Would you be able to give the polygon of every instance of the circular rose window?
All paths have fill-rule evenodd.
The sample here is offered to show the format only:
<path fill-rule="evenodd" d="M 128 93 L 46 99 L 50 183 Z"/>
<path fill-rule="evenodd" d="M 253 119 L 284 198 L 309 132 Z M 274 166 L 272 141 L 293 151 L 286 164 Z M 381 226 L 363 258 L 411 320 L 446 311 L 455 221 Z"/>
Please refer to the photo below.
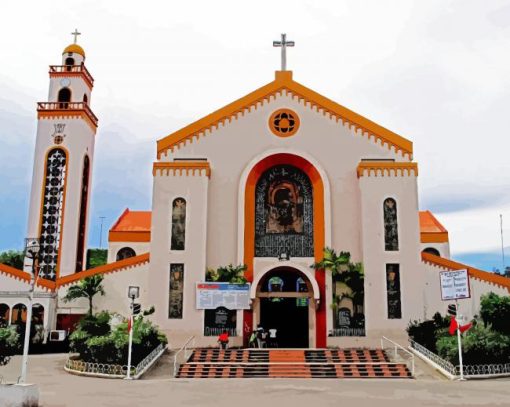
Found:
<path fill-rule="evenodd" d="M 269 126 L 271 130 L 276 136 L 283 137 L 288 137 L 293 135 L 297 132 L 300 123 L 298 115 L 294 111 L 287 109 L 279 109 L 273 113 L 270 117 L 269 122 Z"/>

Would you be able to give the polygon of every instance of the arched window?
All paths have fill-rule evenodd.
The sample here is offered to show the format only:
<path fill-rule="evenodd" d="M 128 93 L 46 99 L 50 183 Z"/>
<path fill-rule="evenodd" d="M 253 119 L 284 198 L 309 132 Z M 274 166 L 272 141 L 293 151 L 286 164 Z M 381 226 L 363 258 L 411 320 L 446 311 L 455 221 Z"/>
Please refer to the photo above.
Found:
<path fill-rule="evenodd" d="M 134 250 L 132 248 L 128 247 L 123 247 L 125 248 L 121 248 L 117 253 L 116 260 L 118 261 L 132 257 L 136 256 L 136 254 Z"/>
<path fill-rule="evenodd" d="M 307 174 L 297 167 L 285 164 L 274 166 L 263 172 L 257 182 L 255 190 L 255 257 L 263 257 L 313 257 L 313 189 L 312 184 Z"/>
<path fill-rule="evenodd" d="M 397 206 L 396 201 L 392 198 L 387 198 L 384 202 L 383 206 L 384 214 L 384 227 L 385 249 L 387 251 L 399 251 L 398 233 L 397 212 Z"/>
<path fill-rule="evenodd" d="M 67 159 L 65 151 L 60 148 L 54 148 L 47 155 L 43 195 L 42 212 L 40 231 L 41 254 L 40 265 L 40 276 L 50 280 L 55 280 L 57 271 L 58 259 L 61 239 L 62 215 L 66 185 Z"/>
<path fill-rule="evenodd" d="M 172 223 L 171 246 L 171 250 L 185 250 L 185 239 L 186 217 L 186 200 L 182 197 L 174 199 L 172 206 Z"/>
<path fill-rule="evenodd" d="M 75 61 L 74 58 L 70 57 L 67 57 L 65 61 L 66 69 L 67 71 L 71 71 L 72 70 L 72 66 L 75 65 Z"/>
<path fill-rule="evenodd" d="M 89 184 L 90 162 L 87 154 L 84 158 L 83 166 L 82 179 L 81 195 L 80 208 L 80 214 L 78 230 L 78 239 L 76 259 L 76 267 L 75 271 L 78 272 L 84 270 L 84 252 L 87 212 L 88 192 Z"/>
<path fill-rule="evenodd" d="M 430 247 L 426 248 L 421 252 L 432 254 L 438 256 L 440 256 L 440 252 L 437 249 Z"/>
<path fill-rule="evenodd" d="M 63 109 L 67 109 L 68 108 L 68 104 L 71 100 L 71 92 L 69 88 L 63 88 L 59 90 L 58 96 L 59 108 Z"/>
<path fill-rule="evenodd" d="M 84 94 L 83 97 L 83 102 L 87 104 L 88 103 L 88 99 L 87 94 Z"/>
<path fill-rule="evenodd" d="M 23 304 L 16 304 L 12 309 L 11 324 L 19 324 L 26 323 L 27 311 L 27 307 Z"/>
<path fill-rule="evenodd" d="M 7 304 L 2 304 L 4 303 L 0 304 L 0 327 L 3 327 L 9 324 L 9 320 L 10 308 Z"/>

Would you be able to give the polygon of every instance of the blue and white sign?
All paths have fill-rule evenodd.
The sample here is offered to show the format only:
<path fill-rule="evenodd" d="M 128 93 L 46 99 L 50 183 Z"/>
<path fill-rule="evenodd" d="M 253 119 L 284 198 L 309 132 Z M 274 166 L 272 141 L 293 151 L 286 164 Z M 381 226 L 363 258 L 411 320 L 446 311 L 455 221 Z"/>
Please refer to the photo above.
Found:
<path fill-rule="evenodd" d="M 242 309 L 250 309 L 250 284 L 236 284 L 217 282 L 200 282 L 196 284 L 196 309 L 215 309 L 219 307 L 224 307 L 231 310 Z"/>

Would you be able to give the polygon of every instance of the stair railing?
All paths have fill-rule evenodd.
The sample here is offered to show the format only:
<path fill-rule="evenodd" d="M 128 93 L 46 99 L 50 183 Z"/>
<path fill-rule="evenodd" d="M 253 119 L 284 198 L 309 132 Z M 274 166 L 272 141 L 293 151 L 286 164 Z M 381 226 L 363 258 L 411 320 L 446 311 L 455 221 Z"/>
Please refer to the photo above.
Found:
<path fill-rule="evenodd" d="M 384 341 L 386 341 L 392 344 L 394 349 L 394 355 L 395 359 L 397 358 L 398 354 L 398 349 L 402 350 L 404 353 L 410 356 L 409 361 L 410 361 L 411 369 L 411 373 L 414 378 L 415 372 L 415 365 L 414 354 L 409 351 L 399 344 L 392 340 L 384 336 L 382 336 L 381 341 L 381 349 L 385 350 L 384 349 Z"/>
<path fill-rule="evenodd" d="M 191 354 L 188 356 L 188 352 L 190 348 L 194 348 L 195 342 L 195 336 L 191 336 L 178 351 L 174 354 L 173 369 L 173 377 L 176 377 L 178 373 L 177 364 L 177 360 L 178 356 L 182 353 L 184 354 L 184 361 L 186 362 L 188 358 Z"/>

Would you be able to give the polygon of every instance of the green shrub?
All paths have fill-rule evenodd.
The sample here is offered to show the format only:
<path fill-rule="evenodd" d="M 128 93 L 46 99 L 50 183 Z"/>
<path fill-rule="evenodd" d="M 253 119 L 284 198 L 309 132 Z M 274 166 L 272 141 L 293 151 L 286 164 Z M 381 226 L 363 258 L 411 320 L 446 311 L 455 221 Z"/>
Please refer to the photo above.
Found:
<path fill-rule="evenodd" d="M 438 313 L 436 313 L 431 320 L 419 321 L 414 321 L 409 324 L 406 330 L 407 330 L 408 334 L 411 339 L 435 353 L 437 352 L 436 344 L 437 338 L 443 335 L 448 329 L 450 322 L 450 317 L 443 317 Z"/>
<path fill-rule="evenodd" d="M 493 330 L 505 335 L 510 335 L 510 296 L 500 296 L 491 292 L 492 293 L 485 294 L 481 296 L 480 309 L 480 315 L 486 327 L 491 324 Z"/>
<path fill-rule="evenodd" d="M 492 330 L 490 326 L 485 326 L 482 324 L 477 324 L 463 334 L 462 341 L 463 362 L 465 365 L 486 364 L 501 364 L 510 362 L 510 338 Z M 457 335 L 446 335 L 438 339 L 436 344 L 438 355 L 455 365 L 459 364 L 458 351 Z"/>
<path fill-rule="evenodd" d="M 106 312 L 102 312 L 98 314 L 90 316 L 85 316 L 80 322 L 77 329 L 70 337 L 70 348 L 72 352 L 79 353 L 79 358 L 87 362 L 99 363 L 118 364 L 124 365 L 127 364 L 128 352 L 128 342 L 127 321 L 121 322 L 112 328 L 112 314 Z M 143 359 L 156 347 L 161 343 L 166 344 L 167 342 L 166 336 L 160 332 L 156 326 L 139 315 L 135 319 L 133 329 L 132 365 L 136 365 Z"/>
<path fill-rule="evenodd" d="M 21 349 L 21 342 L 15 326 L 10 326 L 6 327 L 0 327 L 0 366 L 9 363 L 10 357 L 18 353 Z"/>

